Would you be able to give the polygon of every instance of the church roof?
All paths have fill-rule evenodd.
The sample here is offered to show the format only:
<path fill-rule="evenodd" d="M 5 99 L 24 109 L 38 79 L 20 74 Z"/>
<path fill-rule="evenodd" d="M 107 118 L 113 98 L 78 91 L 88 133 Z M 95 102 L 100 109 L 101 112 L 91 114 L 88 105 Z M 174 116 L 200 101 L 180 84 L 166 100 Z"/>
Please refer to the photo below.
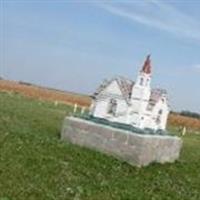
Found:
<path fill-rule="evenodd" d="M 152 89 L 151 92 L 150 98 L 147 108 L 148 110 L 152 110 L 153 108 L 160 99 L 162 96 L 166 96 L 167 95 L 167 91 L 163 89 L 155 88 L 157 89 Z"/>
<path fill-rule="evenodd" d="M 119 86 L 122 93 L 126 100 L 129 100 L 131 95 L 132 89 L 134 85 L 134 82 L 130 80 L 123 77 L 117 77 L 116 80 Z"/>
<path fill-rule="evenodd" d="M 130 98 L 132 90 L 134 83 L 133 81 L 123 77 L 119 76 L 114 78 L 109 81 L 105 80 L 103 82 L 96 91 L 93 96 L 95 97 L 99 94 L 110 84 L 114 81 L 116 81 L 122 94 L 126 101 L 128 101 Z"/>
<path fill-rule="evenodd" d="M 124 98 L 129 104 L 132 92 L 132 88 L 133 88 L 135 83 L 133 81 L 123 77 L 119 76 L 114 78 L 109 81 L 108 80 L 104 80 L 103 82 L 96 91 L 93 96 L 93 97 L 97 97 L 104 89 L 114 81 L 116 81 L 119 87 L 120 91 L 121 91 Z M 152 110 L 153 108 L 160 99 L 162 97 L 167 95 L 167 91 L 163 89 L 155 88 L 157 89 L 152 89 L 149 101 L 147 108 L 147 110 Z"/>

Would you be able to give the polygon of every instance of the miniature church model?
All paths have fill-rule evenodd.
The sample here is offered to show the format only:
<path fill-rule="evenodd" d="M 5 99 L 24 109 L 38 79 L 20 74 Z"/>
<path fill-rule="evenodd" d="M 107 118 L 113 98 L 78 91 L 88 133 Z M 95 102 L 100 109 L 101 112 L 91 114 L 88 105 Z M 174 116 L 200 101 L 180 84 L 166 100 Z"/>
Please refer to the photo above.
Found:
<path fill-rule="evenodd" d="M 92 97 L 93 97 L 92 103 L 90 108 L 90 112 L 92 116 L 106 119 L 113 122 L 117 122 L 131 125 L 135 127 L 143 129 L 147 128 L 157 130 L 165 130 L 168 116 L 169 110 L 167 95 L 166 90 L 160 89 L 151 89 L 150 84 L 151 84 L 152 70 L 150 55 L 148 55 L 141 69 L 135 82 L 122 77 L 118 77 L 114 78 L 109 81 L 104 81 L 97 90 Z"/>

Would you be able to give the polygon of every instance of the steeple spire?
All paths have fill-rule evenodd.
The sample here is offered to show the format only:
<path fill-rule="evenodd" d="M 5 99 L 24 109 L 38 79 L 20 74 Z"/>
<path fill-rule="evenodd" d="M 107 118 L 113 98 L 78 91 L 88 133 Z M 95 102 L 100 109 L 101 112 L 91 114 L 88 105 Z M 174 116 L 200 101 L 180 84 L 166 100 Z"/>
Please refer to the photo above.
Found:
<path fill-rule="evenodd" d="M 141 72 L 148 74 L 151 74 L 152 68 L 151 69 L 151 64 L 150 53 L 146 58 L 146 59 L 142 68 Z"/>

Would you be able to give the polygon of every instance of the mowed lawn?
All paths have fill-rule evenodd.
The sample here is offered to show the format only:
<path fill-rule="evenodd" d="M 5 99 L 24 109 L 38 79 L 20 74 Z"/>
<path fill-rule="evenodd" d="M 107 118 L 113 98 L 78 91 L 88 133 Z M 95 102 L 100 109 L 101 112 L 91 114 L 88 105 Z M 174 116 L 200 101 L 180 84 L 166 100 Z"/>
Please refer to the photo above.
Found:
<path fill-rule="evenodd" d="M 144 168 L 136 168 L 105 155 L 83 148 L 60 141 L 60 132 L 63 119 L 73 109 L 64 105 L 60 105 L 56 106 L 52 103 L 45 102 L 29 99 L 13 93 L 0 93 L 0 200 L 68 200 L 72 199 L 77 200 L 116 200 L 120 199 L 129 200 L 199 200 L 200 198 L 200 135 L 186 135 L 183 139 L 184 143 L 181 155 L 180 160 L 173 164 L 153 164 Z"/>

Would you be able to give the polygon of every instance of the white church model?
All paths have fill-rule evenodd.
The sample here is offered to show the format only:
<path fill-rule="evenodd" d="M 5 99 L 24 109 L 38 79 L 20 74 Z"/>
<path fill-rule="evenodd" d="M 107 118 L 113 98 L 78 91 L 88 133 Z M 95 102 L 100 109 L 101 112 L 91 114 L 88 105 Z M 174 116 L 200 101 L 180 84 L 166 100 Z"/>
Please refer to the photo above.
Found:
<path fill-rule="evenodd" d="M 90 110 L 91 115 L 95 117 L 107 119 L 107 120 L 131 125 L 142 129 L 147 128 L 158 130 L 165 130 L 168 116 L 169 110 L 167 95 L 166 91 L 162 89 L 151 89 L 150 85 L 151 81 L 152 70 L 150 56 L 148 55 L 140 72 L 135 83 L 133 81 L 120 77 L 113 78 L 112 80 L 103 82 L 94 94 Z"/>

